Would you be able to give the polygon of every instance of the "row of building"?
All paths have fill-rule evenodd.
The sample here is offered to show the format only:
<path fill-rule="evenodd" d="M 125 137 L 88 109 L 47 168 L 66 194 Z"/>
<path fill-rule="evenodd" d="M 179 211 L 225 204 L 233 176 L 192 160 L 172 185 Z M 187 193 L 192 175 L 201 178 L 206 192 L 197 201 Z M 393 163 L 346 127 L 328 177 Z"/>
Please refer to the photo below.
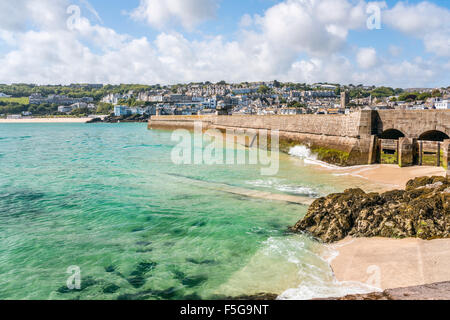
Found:
<path fill-rule="evenodd" d="M 97 106 L 95 104 L 82 102 L 78 102 L 68 106 L 62 105 L 58 107 L 58 112 L 63 113 L 71 113 L 73 110 L 78 109 L 86 108 L 93 111 L 93 110 L 97 109 Z"/>
<path fill-rule="evenodd" d="M 68 97 L 64 95 L 49 95 L 48 97 L 44 97 L 40 94 L 38 93 L 34 93 L 36 94 L 32 94 L 29 98 L 29 103 L 37 105 L 42 104 L 48 103 L 48 104 L 71 105 L 77 103 L 91 103 L 95 100 L 91 97 L 75 98 Z"/>

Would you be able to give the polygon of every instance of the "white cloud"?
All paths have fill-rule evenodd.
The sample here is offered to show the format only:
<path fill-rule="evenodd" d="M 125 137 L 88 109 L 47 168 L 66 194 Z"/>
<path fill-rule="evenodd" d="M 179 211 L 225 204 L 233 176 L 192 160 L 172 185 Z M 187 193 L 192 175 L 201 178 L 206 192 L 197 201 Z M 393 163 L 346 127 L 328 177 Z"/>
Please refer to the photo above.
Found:
<path fill-rule="evenodd" d="M 374 67 L 377 63 L 377 54 L 375 49 L 373 48 L 360 48 L 357 53 L 357 62 L 360 67 L 364 69 L 368 69 Z"/>
<path fill-rule="evenodd" d="M 354 6 L 348 0 L 287 0 L 270 8 L 259 21 L 263 33 L 263 37 L 273 46 L 281 47 L 298 52 L 303 52 L 315 55 L 319 54 L 329 54 L 337 51 L 345 44 L 347 35 L 349 30 L 354 29 L 363 28 L 366 20 L 365 11 L 365 4 L 361 2 Z"/>
<path fill-rule="evenodd" d="M 14 1 L 0 1 L 0 30 L 15 31 L 24 31 L 30 22 L 35 27 L 48 30 L 57 28 L 58 29 L 64 26 L 66 17 L 64 13 L 68 5 L 67 0 L 40 0 L 38 4 L 34 1 L 22 0 L 16 0 Z"/>
<path fill-rule="evenodd" d="M 214 17 L 218 5 L 216 0 L 141 0 L 139 7 L 132 12 L 131 15 L 134 19 L 145 21 L 152 26 L 161 29 L 168 26 L 170 24 L 180 24 L 187 29 L 191 30 L 198 24 Z"/>
<path fill-rule="evenodd" d="M 439 84 L 448 79 L 448 73 L 438 61 L 433 59 L 426 61 L 419 59 L 394 64 L 379 56 L 374 48 L 361 48 L 356 51 L 356 62 L 345 56 L 351 49 L 347 41 L 348 31 L 365 27 L 365 3 L 342 0 L 287 0 L 270 8 L 263 14 L 243 18 L 245 28 L 241 29 L 237 40 L 229 41 L 220 36 L 202 38 L 198 40 L 188 40 L 183 34 L 175 32 L 162 32 L 153 40 L 120 34 L 113 29 L 94 24 L 82 16 L 73 30 L 68 30 L 64 21 L 67 17 L 66 6 L 62 1 L 41 0 L 58 12 L 39 19 L 30 7 L 25 11 L 35 30 L 28 30 L 11 20 L 7 24 L 0 18 L 0 38 L 11 47 L 9 52 L 0 57 L 0 83 L 23 82 L 66 84 L 76 82 L 119 83 L 172 83 L 196 81 L 253 81 L 277 79 L 283 81 L 314 82 L 325 81 L 345 83 L 360 83 L 399 86 L 425 86 Z M 23 5 L 28 5 L 28 1 L 19 2 Z M 18 21 L 24 21 L 23 15 Z"/>
<path fill-rule="evenodd" d="M 432 3 L 424 1 L 417 4 L 409 4 L 405 2 L 399 2 L 391 10 L 386 10 L 383 14 L 383 18 L 386 24 L 393 28 L 411 36 L 416 37 L 423 40 L 426 50 L 439 56 L 450 56 L 450 10 L 436 5 Z"/>

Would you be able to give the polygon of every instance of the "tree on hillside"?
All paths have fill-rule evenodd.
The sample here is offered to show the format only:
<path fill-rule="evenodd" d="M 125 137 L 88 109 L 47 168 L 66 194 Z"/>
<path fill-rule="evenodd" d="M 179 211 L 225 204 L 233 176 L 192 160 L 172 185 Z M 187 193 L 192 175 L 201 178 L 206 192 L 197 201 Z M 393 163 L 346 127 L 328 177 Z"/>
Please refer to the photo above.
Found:
<path fill-rule="evenodd" d="M 442 92 L 441 94 L 440 90 L 436 89 L 434 91 L 433 89 L 432 96 L 432 97 L 436 98 L 437 97 L 442 97 Z"/>
<path fill-rule="evenodd" d="M 414 101 L 416 100 L 419 94 L 417 93 L 405 93 L 401 95 L 400 95 L 398 100 L 401 101 L 408 101 L 406 102 Z"/>
<path fill-rule="evenodd" d="M 258 89 L 258 93 L 262 94 L 266 94 L 269 93 L 270 89 L 265 85 L 261 85 Z"/>
<path fill-rule="evenodd" d="M 388 97 L 394 95 L 394 89 L 393 89 L 389 87 L 380 87 L 371 91 L 372 96 L 379 98 L 380 97 Z"/>
<path fill-rule="evenodd" d="M 425 100 L 432 97 L 432 94 L 428 92 L 424 92 L 426 93 L 422 93 L 418 95 L 417 99 L 420 100 L 424 101 Z"/>

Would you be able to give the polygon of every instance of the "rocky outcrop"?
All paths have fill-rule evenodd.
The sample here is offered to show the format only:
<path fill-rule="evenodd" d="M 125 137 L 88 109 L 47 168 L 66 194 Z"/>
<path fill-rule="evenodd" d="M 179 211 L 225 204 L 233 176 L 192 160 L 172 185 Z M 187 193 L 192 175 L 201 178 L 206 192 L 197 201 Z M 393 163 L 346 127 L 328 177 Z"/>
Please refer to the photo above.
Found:
<path fill-rule="evenodd" d="M 137 115 L 125 116 L 121 116 L 117 117 L 112 115 L 104 118 L 103 120 L 99 118 L 95 118 L 89 121 L 88 123 L 102 123 L 100 122 L 109 123 L 114 123 L 141 122 L 148 122 L 149 116 L 147 115 L 141 115 L 135 114 Z"/>
<path fill-rule="evenodd" d="M 411 287 L 394 289 L 389 289 L 382 292 L 358 295 L 350 295 L 345 297 L 339 298 L 319 299 L 322 300 L 450 300 L 450 282 L 444 282 L 440 283 L 437 283 Z"/>
<path fill-rule="evenodd" d="M 382 194 L 376 193 L 366 193 L 360 189 L 349 189 L 343 193 L 333 194 L 315 201 L 310 207 L 306 216 L 291 229 L 296 232 L 306 232 L 327 243 L 339 241 L 348 236 L 357 237 L 379 237 L 400 238 L 415 237 L 428 240 L 436 238 L 450 238 L 450 180 L 443 177 L 424 177 L 409 181 L 405 190 L 394 190 Z"/>

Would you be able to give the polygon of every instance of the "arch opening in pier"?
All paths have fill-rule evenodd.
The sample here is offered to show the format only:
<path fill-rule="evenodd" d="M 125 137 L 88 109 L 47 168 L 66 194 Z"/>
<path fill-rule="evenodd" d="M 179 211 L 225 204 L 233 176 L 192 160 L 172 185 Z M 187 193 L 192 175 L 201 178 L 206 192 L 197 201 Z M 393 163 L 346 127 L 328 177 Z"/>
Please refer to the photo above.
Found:
<path fill-rule="evenodd" d="M 377 157 L 377 162 L 384 164 L 399 164 L 399 139 L 406 136 L 400 131 L 396 129 L 389 129 L 384 131 L 383 131 L 379 138 L 379 144 L 378 149 L 379 154 Z"/>
<path fill-rule="evenodd" d="M 419 165 L 442 166 L 446 167 L 445 153 L 443 141 L 449 139 L 449 136 L 445 133 L 441 131 L 436 130 L 432 130 L 424 133 L 420 135 L 417 143 L 418 155 L 418 161 Z"/>
<path fill-rule="evenodd" d="M 405 135 L 400 131 L 396 129 L 390 129 L 383 131 L 383 132 L 380 137 L 382 139 L 386 139 L 397 140 L 400 138 L 405 137 Z"/>
<path fill-rule="evenodd" d="M 447 139 L 450 139 L 450 137 L 445 133 L 441 131 L 436 130 L 432 130 L 426 132 L 421 135 L 420 134 L 419 140 L 428 141 L 437 141 L 442 142 Z"/>

